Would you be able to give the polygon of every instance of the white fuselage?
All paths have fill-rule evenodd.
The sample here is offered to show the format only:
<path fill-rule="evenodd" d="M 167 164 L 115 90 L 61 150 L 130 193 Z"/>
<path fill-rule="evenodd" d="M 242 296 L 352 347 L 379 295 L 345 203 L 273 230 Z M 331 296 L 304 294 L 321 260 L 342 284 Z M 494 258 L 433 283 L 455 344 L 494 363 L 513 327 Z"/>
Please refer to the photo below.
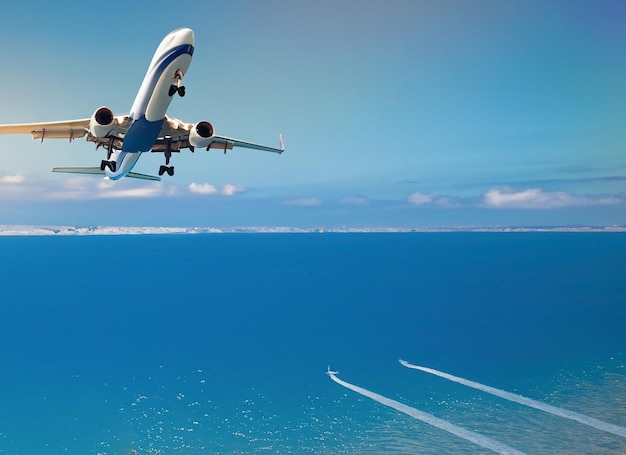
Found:
<path fill-rule="evenodd" d="M 104 171 L 111 180 L 119 180 L 131 171 L 142 153 L 150 151 L 158 137 L 164 122 L 167 109 L 173 97 L 169 94 L 171 85 L 177 85 L 189 68 L 194 50 L 194 36 L 193 31 L 187 28 L 182 28 L 169 33 L 162 41 L 156 50 L 132 107 L 129 116 L 132 122 L 124 138 L 122 149 L 114 151 L 110 159 L 116 162 L 116 168 L 115 173 L 108 168 Z"/>

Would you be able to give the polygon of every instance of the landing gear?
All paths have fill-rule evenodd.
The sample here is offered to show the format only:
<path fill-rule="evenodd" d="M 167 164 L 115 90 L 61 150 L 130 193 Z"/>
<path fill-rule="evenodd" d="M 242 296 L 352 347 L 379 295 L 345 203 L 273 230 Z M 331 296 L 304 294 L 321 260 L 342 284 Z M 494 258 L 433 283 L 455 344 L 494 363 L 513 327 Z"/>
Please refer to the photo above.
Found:
<path fill-rule="evenodd" d="M 102 160 L 100 166 L 100 170 L 103 171 L 107 168 L 108 168 L 112 171 L 110 172 L 115 172 L 116 170 L 116 161 Z"/>
<path fill-rule="evenodd" d="M 109 143 L 107 147 L 107 160 L 110 160 L 113 152 L 114 146 L 114 139 L 112 138 L 110 138 Z"/>
<path fill-rule="evenodd" d="M 115 172 L 117 168 L 116 161 L 111 159 L 112 156 L 115 149 L 114 144 L 116 138 L 109 136 L 108 138 L 109 140 L 107 146 L 107 160 L 102 160 L 100 166 L 100 170 L 103 171 L 108 168 L 111 172 Z"/>
<path fill-rule="evenodd" d="M 182 97 L 184 97 L 186 92 L 185 91 L 185 87 L 180 85 L 182 81 L 183 77 L 183 72 L 178 68 L 171 79 L 176 80 L 176 84 L 172 84 L 169 89 L 168 93 L 170 97 L 177 93 Z"/>
<path fill-rule="evenodd" d="M 170 97 L 177 93 L 182 97 L 186 96 L 185 95 L 185 88 L 186 87 L 182 86 L 179 87 L 175 85 L 171 85 L 168 93 Z"/>
<path fill-rule="evenodd" d="M 158 174 L 159 176 L 163 176 L 166 172 L 169 176 L 173 176 L 174 174 L 174 166 L 171 166 L 161 165 L 159 169 Z"/>
<path fill-rule="evenodd" d="M 167 141 L 166 150 L 164 151 L 165 161 L 165 165 L 161 165 L 158 172 L 158 176 L 163 176 L 166 172 L 170 176 L 174 176 L 174 166 L 169 166 L 170 160 L 172 155 L 171 148 L 171 138 Z"/>

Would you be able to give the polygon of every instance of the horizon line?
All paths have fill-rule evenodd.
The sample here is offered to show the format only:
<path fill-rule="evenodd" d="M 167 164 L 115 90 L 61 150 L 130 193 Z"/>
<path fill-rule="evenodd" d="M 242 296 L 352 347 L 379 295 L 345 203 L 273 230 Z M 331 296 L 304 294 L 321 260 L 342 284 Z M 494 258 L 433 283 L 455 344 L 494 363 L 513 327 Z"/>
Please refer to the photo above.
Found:
<path fill-rule="evenodd" d="M 0 236 L 64 236 L 73 235 L 77 236 L 94 235 L 159 235 L 176 234 L 180 235 L 199 234 L 265 234 L 358 233 L 452 233 L 456 232 L 497 233 L 559 232 L 593 233 L 604 232 L 626 232 L 626 225 L 592 226 L 587 225 L 569 226 L 471 226 L 445 227 L 353 227 L 349 226 L 337 227 L 254 226 L 222 227 L 197 226 L 193 227 L 144 226 L 66 225 L 20 225 L 0 224 Z"/>

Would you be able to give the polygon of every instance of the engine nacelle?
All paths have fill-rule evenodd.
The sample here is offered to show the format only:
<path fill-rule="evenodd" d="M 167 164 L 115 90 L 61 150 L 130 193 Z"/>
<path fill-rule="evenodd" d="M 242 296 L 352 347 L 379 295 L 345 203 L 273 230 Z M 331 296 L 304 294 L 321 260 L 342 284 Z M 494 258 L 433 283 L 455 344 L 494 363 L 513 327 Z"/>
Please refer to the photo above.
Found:
<path fill-rule="evenodd" d="M 108 136 L 111 132 L 114 121 L 114 115 L 111 109 L 107 107 L 101 107 L 95 111 L 90 120 L 89 129 L 90 132 L 93 136 L 101 138 Z"/>
<path fill-rule="evenodd" d="M 189 142 L 191 146 L 196 147 L 206 147 L 210 145 L 213 139 L 215 132 L 213 125 L 207 121 L 201 121 L 194 125 L 191 129 L 189 133 Z"/>

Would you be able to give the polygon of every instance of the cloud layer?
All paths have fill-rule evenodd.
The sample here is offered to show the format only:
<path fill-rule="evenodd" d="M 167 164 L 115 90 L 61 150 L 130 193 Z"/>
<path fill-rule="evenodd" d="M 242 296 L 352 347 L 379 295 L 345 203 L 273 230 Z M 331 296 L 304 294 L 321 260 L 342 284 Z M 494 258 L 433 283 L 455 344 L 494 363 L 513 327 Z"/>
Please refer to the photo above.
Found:
<path fill-rule="evenodd" d="M 433 195 L 432 194 L 428 194 L 417 192 L 411 194 L 408 198 L 408 202 L 414 205 L 423 205 L 431 203 L 433 199 Z"/>
<path fill-rule="evenodd" d="M 240 184 L 226 184 L 220 189 L 209 183 L 192 183 L 185 188 L 168 182 L 147 182 L 124 179 L 115 182 L 105 178 L 97 178 L 82 176 L 50 180 L 29 179 L 21 174 L 0 177 L 0 198 L 4 197 L 39 200 L 83 200 L 106 199 L 132 199 L 183 196 L 191 194 L 204 195 L 232 196 L 247 191 L 246 187 Z"/>
<path fill-rule="evenodd" d="M 494 188 L 487 191 L 483 196 L 483 202 L 486 207 L 500 209 L 550 209 L 583 206 L 616 204 L 621 201 L 614 197 L 609 197 L 595 198 L 575 196 L 562 191 L 546 192 L 538 188 L 532 188 L 519 191 L 515 191 L 509 188 L 499 189 Z"/>
<path fill-rule="evenodd" d="M 125 179 L 116 182 L 105 179 L 86 176 L 55 176 L 49 179 L 36 179 L 22 173 L 0 176 L 0 201 L 6 209 L 4 213 L 7 220 L 14 220 L 8 210 L 15 206 L 24 207 L 29 205 L 54 210 L 56 202 L 77 212 L 79 217 L 86 216 L 80 211 L 92 205 L 78 203 L 82 201 L 103 201 L 98 207 L 124 200 L 128 206 L 156 206 L 173 207 L 185 214 L 186 208 L 206 204 L 219 206 L 222 210 L 220 219 L 211 217 L 217 212 L 188 211 L 190 219 L 201 219 L 200 223 L 213 223 L 228 220 L 241 224 L 255 224 L 258 218 L 262 224 L 271 224 L 273 217 L 271 210 L 277 211 L 276 219 L 295 219 L 300 224 L 377 226 L 384 221 L 392 225 L 427 224 L 431 226 L 501 224 L 529 220 L 527 211 L 536 210 L 531 220 L 542 225 L 603 224 L 623 224 L 623 210 L 626 194 L 604 195 L 583 195 L 562 191 L 550 191 L 538 187 L 524 186 L 513 188 L 504 186 L 484 187 L 475 193 L 463 189 L 459 196 L 426 191 L 396 194 L 373 190 L 371 194 L 343 192 L 322 187 L 312 189 L 296 195 L 265 188 L 256 189 L 252 197 L 235 197 L 249 191 L 244 185 L 231 183 L 220 185 L 204 182 L 176 184 L 175 180 L 153 182 Z M 378 192 L 379 197 L 371 197 Z"/>
<path fill-rule="evenodd" d="M 318 206 L 322 203 L 320 199 L 313 197 L 309 197 L 307 198 L 303 198 L 293 199 L 285 201 L 284 205 L 299 206 Z"/>
<path fill-rule="evenodd" d="M 18 174 L 16 175 L 12 175 L 0 177 L 0 183 L 6 183 L 10 184 L 15 183 L 20 183 L 24 181 L 24 178 L 22 174 Z"/>

